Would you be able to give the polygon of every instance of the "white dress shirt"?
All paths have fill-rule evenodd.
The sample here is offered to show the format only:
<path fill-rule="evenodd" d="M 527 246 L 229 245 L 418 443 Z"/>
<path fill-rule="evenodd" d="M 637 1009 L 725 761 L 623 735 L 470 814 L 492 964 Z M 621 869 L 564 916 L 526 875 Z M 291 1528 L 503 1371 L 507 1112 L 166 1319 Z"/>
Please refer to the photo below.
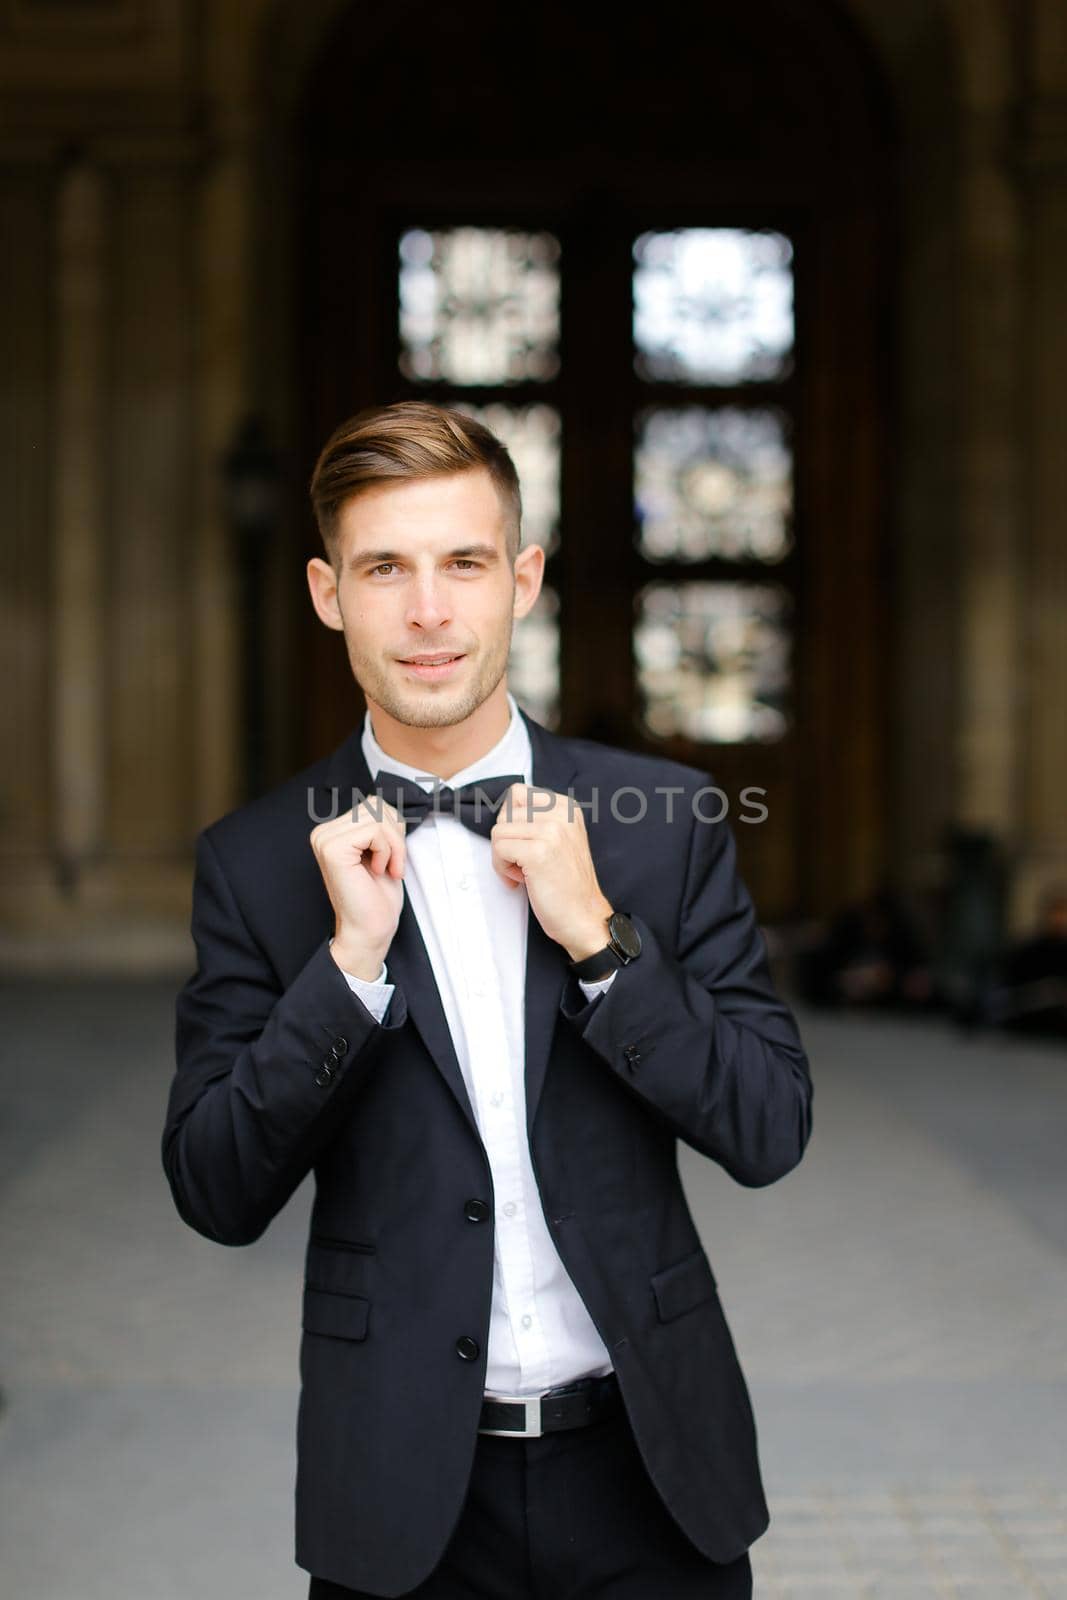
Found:
<path fill-rule="evenodd" d="M 540 1392 L 583 1376 L 611 1371 L 609 1354 L 560 1258 L 546 1223 L 530 1156 L 526 1127 L 525 1076 L 525 969 L 529 899 L 524 886 L 510 887 L 492 867 L 490 842 L 447 813 L 431 812 L 408 837 L 403 884 L 424 940 L 455 1049 L 491 1169 L 495 1207 L 494 1271 L 485 1392 L 514 1395 Z M 513 771 L 532 784 L 532 756 L 527 729 L 509 692 L 510 724 L 504 736 L 487 754 L 445 781 L 451 788 Z M 407 776 L 429 792 L 435 778 L 388 755 L 376 741 L 368 710 L 361 745 L 373 780 L 381 768 Z M 345 973 L 349 985 L 376 1019 L 383 1020 L 394 989 L 384 965 L 374 982 Z M 599 995 L 614 981 L 615 973 L 598 982 L 579 981 L 588 999 Z"/>

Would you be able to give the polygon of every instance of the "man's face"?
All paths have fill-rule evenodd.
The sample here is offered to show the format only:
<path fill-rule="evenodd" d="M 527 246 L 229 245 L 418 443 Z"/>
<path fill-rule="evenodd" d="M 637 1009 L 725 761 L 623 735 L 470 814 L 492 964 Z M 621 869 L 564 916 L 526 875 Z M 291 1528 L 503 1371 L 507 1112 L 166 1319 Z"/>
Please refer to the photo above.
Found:
<path fill-rule="evenodd" d="M 468 718 L 492 693 L 505 675 L 514 620 L 528 613 L 539 592 L 544 558 L 538 545 L 519 552 L 513 570 L 507 558 L 505 510 L 487 470 L 478 468 L 460 473 L 368 488 L 343 505 L 337 522 L 338 572 L 319 559 L 309 563 L 309 581 L 318 616 L 330 627 L 343 630 L 352 673 L 368 699 L 401 724 L 425 728 L 451 726 Z M 415 665 L 419 657 L 454 658 L 444 665 Z"/>

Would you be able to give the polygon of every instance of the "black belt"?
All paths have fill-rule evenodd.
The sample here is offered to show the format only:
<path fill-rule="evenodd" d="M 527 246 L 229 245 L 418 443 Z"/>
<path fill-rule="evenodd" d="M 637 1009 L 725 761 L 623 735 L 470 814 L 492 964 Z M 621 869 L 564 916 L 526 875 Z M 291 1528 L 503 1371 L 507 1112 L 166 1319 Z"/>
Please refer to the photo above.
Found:
<path fill-rule="evenodd" d="M 545 1433 L 580 1427 L 614 1414 L 621 1409 L 622 1403 L 616 1375 L 612 1372 L 603 1376 L 583 1378 L 540 1394 L 524 1396 L 484 1398 L 481 1410 L 478 1432 L 523 1437 L 535 1437 Z"/>

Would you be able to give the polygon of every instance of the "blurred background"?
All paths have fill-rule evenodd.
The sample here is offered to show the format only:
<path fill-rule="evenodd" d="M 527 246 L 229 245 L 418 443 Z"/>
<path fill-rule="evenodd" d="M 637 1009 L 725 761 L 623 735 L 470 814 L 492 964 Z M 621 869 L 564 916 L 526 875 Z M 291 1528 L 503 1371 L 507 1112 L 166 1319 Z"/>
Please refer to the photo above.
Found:
<path fill-rule="evenodd" d="M 0 1206 L 7 1308 L 0 1439 L 18 1592 L 43 1596 L 303 1594 L 290 1554 L 292 1418 L 303 1194 L 256 1249 L 234 1255 L 187 1234 L 171 1211 L 158 1160 L 176 987 L 194 961 L 187 926 L 196 830 L 334 747 L 363 717 L 341 640 L 314 620 L 303 567 L 320 549 L 305 486 L 332 427 L 361 406 L 415 395 L 472 409 L 510 443 L 523 481 L 527 537 L 546 547 L 546 588 L 513 642 L 510 686 L 548 727 L 698 764 L 728 794 L 744 874 L 813 1058 L 817 1133 L 789 1186 L 753 1196 L 697 1162 L 686 1173 L 762 1422 L 779 1523 L 756 1550 L 765 1594 L 1067 1595 L 1065 1059 L 1067 1028 L 1067 538 L 1067 11 L 1060 0 L 715 0 L 637 8 L 302 0 L 1 0 L 0 13 L 3 760 L 0 775 L 0 983 L 5 1049 Z M 766 823 L 737 822 L 744 787 L 765 790 Z"/>

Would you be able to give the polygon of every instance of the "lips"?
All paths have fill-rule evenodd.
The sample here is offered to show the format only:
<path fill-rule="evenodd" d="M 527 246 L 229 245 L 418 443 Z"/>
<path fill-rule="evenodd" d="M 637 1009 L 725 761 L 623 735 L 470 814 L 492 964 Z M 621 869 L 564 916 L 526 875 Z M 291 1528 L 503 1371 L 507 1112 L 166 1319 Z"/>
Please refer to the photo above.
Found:
<path fill-rule="evenodd" d="M 426 662 L 403 660 L 399 663 L 408 671 L 423 681 L 435 681 L 446 677 L 456 670 L 465 658 L 462 654 Z"/>

